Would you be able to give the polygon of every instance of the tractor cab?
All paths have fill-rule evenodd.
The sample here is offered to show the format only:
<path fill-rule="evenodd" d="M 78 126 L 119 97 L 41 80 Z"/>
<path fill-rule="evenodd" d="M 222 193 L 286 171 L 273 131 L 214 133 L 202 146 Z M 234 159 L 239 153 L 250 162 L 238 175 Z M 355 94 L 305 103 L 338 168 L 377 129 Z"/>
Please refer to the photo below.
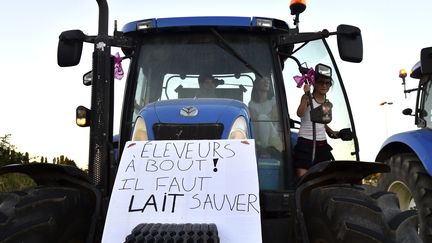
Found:
<path fill-rule="evenodd" d="M 332 85 L 328 98 L 334 105 L 334 121 L 330 124 L 337 130 L 344 128 L 354 131 L 350 110 L 343 85 L 331 52 L 324 38 L 319 34 L 304 37 L 294 42 L 284 40 L 295 34 L 285 22 L 275 19 L 252 17 L 188 17 L 178 18 L 147 19 L 130 23 L 123 28 L 124 37 L 133 38 L 136 44 L 134 49 L 123 48 L 126 55 L 130 56 L 131 60 L 123 108 L 120 143 L 120 150 L 128 140 L 176 140 L 211 139 L 255 139 L 261 189 L 287 189 L 292 187 L 293 159 L 292 149 L 296 142 L 299 117 L 295 115 L 303 90 L 296 87 L 293 76 L 302 76 L 299 70 L 305 70 L 319 63 L 323 63 L 333 70 Z M 335 141 L 331 143 L 337 160 L 358 160 L 357 138 L 346 141 Z M 201 85 L 205 78 L 210 84 L 210 89 Z"/>
<path fill-rule="evenodd" d="M 421 54 L 421 60 L 415 64 L 412 68 L 410 73 L 410 77 L 418 80 L 418 84 L 417 88 L 407 89 L 405 80 L 407 73 L 405 69 L 401 69 L 399 72 L 399 76 L 402 80 L 402 84 L 404 87 L 404 94 L 413 92 L 418 92 L 416 102 L 415 109 L 414 113 L 411 108 L 404 109 L 402 113 L 405 115 L 414 116 L 415 118 L 415 124 L 420 128 L 425 128 L 432 129 L 431 117 L 432 105 L 432 94 L 431 96 L 432 88 L 431 76 L 432 70 L 432 57 L 431 59 L 432 48 L 423 48 Z"/>

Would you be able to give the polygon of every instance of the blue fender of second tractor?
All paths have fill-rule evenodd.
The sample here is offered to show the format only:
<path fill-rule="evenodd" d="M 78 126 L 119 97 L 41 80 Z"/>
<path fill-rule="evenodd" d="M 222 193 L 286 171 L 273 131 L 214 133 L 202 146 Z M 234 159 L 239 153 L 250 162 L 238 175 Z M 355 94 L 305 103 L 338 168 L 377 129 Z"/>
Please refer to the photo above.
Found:
<path fill-rule="evenodd" d="M 381 151 L 385 150 L 385 148 L 397 143 L 399 144 L 403 144 L 407 146 L 412 149 L 419 159 L 430 176 L 432 173 L 432 130 L 425 128 L 423 129 L 415 130 L 396 134 L 388 138 L 384 143 L 380 150 Z"/>

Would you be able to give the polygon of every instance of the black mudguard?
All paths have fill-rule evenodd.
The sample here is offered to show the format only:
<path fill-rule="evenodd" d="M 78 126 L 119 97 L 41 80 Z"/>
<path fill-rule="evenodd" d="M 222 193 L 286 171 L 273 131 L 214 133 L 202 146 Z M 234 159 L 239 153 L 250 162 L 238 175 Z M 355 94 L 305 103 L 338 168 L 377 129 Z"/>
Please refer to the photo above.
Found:
<path fill-rule="evenodd" d="M 82 186 L 86 184 L 91 184 L 90 180 L 86 173 L 76 167 L 72 166 L 50 164 L 40 163 L 32 163 L 28 164 L 13 164 L 0 167 L 0 175 L 11 173 L 22 173 L 27 175 L 33 179 L 37 185 L 60 185 L 71 186 L 71 184 L 74 184 Z"/>
<path fill-rule="evenodd" d="M 310 187 L 321 186 L 326 184 L 341 183 L 359 183 L 362 179 L 371 174 L 376 173 L 383 173 L 390 172 L 390 167 L 382 163 L 371 162 L 349 161 L 330 161 L 319 163 L 310 168 L 306 174 L 300 179 L 297 185 L 297 190 L 301 188 L 305 189 Z"/>
<path fill-rule="evenodd" d="M 305 243 L 309 242 L 308 238 L 308 234 L 306 226 L 302 207 L 304 196 L 313 189 L 322 186 L 333 184 L 349 183 L 350 184 L 361 184 L 361 180 L 367 176 L 374 173 L 381 173 L 390 172 L 390 167 L 384 164 L 371 162 L 349 161 L 329 161 L 327 162 L 321 162 L 311 167 L 305 175 L 301 178 L 297 184 L 296 193 L 295 192 L 296 215 L 299 222 L 302 238 Z"/>

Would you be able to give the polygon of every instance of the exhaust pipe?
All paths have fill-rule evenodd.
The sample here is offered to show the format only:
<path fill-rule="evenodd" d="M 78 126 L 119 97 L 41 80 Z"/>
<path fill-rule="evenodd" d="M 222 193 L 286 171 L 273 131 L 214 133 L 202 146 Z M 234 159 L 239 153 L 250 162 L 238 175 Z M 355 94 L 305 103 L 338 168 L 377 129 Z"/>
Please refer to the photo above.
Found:
<path fill-rule="evenodd" d="M 98 4 L 99 8 L 99 15 L 98 34 L 101 35 L 108 35 L 108 24 L 109 12 L 108 5 L 106 0 L 96 0 Z"/>

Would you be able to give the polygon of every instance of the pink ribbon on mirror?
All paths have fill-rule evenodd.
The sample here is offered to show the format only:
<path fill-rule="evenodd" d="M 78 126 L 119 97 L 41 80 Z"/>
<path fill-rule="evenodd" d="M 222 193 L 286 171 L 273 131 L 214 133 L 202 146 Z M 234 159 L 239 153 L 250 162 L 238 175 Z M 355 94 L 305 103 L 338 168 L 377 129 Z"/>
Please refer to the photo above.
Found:
<path fill-rule="evenodd" d="M 315 70 L 314 72 L 313 68 L 310 68 L 307 73 L 300 76 L 297 75 L 293 77 L 296 83 L 298 88 L 301 88 L 306 81 L 309 85 L 314 85 L 315 83 Z"/>
<path fill-rule="evenodd" d="M 124 74 L 124 72 L 121 63 L 123 59 L 120 55 L 118 51 L 113 57 L 114 57 L 114 75 L 115 79 L 121 80 L 123 78 Z"/>

